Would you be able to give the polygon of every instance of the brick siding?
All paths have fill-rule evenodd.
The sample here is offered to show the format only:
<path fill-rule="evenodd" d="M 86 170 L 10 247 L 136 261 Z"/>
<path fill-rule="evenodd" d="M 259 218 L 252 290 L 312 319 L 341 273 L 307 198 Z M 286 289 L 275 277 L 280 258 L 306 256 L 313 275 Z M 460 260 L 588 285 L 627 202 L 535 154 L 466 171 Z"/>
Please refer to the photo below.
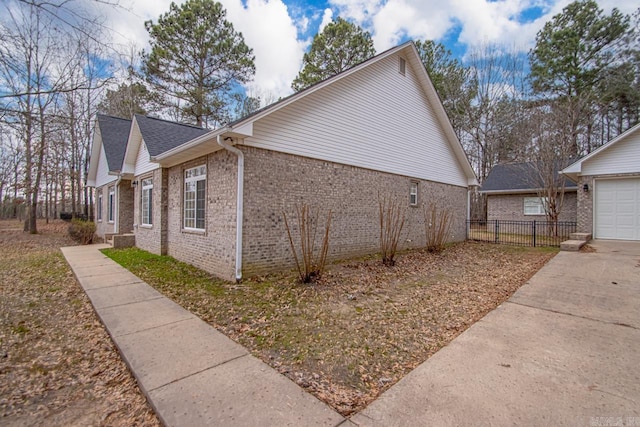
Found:
<path fill-rule="evenodd" d="M 528 194 L 488 195 L 487 200 L 487 220 L 494 220 L 529 221 L 546 221 L 546 215 L 524 215 L 524 197 L 539 197 L 536 193 Z M 576 221 L 577 215 L 577 197 L 575 191 L 570 191 L 565 193 L 563 205 L 559 219 L 561 221 Z"/>
<path fill-rule="evenodd" d="M 168 172 L 168 218 L 167 253 L 177 259 L 187 262 L 227 280 L 233 280 L 235 276 L 236 196 L 237 176 L 237 158 L 232 154 L 225 151 L 220 151 L 204 157 L 170 168 Z M 184 170 L 206 163 L 207 169 L 205 232 L 185 231 L 182 226 Z"/>
<path fill-rule="evenodd" d="M 421 247 L 425 245 L 424 208 L 430 202 L 449 208 L 453 215 L 453 223 L 449 241 L 462 241 L 465 237 L 467 189 L 448 185 L 324 161 L 242 146 L 245 156 L 245 195 L 243 241 L 243 275 L 252 275 L 293 267 L 294 263 L 283 219 L 283 210 L 290 219 L 295 216 L 295 205 L 303 202 L 320 209 L 322 223 L 326 218 L 326 213 L 330 208 L 333 212 L 329 256 L 330 260 L 341 259 L 379 252 L 379 214 L 378 195 L 390 195 L 401 202 L 407 213 L 405 225 L 401 239 L 400 248 Z M 411 182 L 418 182 L 418 207 L 409 207 L 409 193 Z"/>

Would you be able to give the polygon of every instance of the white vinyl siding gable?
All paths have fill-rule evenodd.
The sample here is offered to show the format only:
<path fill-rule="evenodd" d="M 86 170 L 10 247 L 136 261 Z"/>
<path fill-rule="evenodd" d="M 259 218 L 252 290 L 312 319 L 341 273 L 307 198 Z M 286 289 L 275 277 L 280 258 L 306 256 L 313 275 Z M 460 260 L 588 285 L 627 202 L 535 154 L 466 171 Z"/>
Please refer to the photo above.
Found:
<path fill-rule="evenodd" d="M 583 163 L 581 173 L 583 175 L 599 175 L 629 173 L 636 173 L 640 172 L 640 131 L 636 131 L 623 140 L 618 141 L 615 145 L 587 160 Z"/>
<path fill-rule="evenodd" d="M 406 62 L 405 76 L 398 72 L 399 56 L 393 55 L 346 77 L 281 109 L 255 122 L 253 136 L 245 139 L 244 144 L 261 148 L 423 179 L 466 187 L 467 178 L 435 114 L 434 109 L 427 98 L 412 67 Z"/>
<path fill-rule="evenodd" d="M 144 142 L 145 141 L 141 141 L 136 159 L 134 174 L 136 176 L 152 171 L 159 168 L 159 164 L 151 162 L 149 153 Z"/>
<path fill-rule="evenodd" d="M 103 147 L 101 147 L 97 170 L 95 186 L 98 188 L 103 186 L 106 184 L 116 181 L 117 177 L 109 174 L 109 169 L 105 152 Z"/>

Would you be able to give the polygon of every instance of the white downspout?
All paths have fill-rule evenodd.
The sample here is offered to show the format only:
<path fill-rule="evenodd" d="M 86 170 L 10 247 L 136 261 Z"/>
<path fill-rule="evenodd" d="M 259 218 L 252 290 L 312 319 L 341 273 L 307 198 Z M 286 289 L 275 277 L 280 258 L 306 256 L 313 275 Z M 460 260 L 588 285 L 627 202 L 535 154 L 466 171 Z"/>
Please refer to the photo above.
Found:
<path fill-rule="evenodd" d="M 227 143 L 223 140 L 222 135 L 217 135 L 217 143 L 226 150 L 236 155 L 238 159 L 237 197 L 236 228 L 236 246 L 235 269 L 235 275 L 236 281 L 240 281 L 242 278 L 242 248 L 243 226 L 243 199 L 244 177 L 244 156 L 242 151 L 235 147 Z"/>

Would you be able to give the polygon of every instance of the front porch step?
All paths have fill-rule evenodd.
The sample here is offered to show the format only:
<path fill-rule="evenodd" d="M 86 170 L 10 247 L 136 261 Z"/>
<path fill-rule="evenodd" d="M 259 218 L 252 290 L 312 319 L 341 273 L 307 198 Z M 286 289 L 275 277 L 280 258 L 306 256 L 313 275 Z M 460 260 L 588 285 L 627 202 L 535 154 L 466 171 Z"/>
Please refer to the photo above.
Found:
<path fill-rule="evenodd" d="M 563 242 L 561 242 L 560 250 L 563 251 L 578 251 L 588 242 L 585 240 L 567 240 Z"/>
<path fill-rule="evenodd" d="M 591 240 L 592 238 L 592 234 L 590 233 L 571 233 L 570 235 L 570 239 L 573 240 L 579 240 L 587 242 Z"/>
<path fill-rule="evenodd" d="M 114 249 L 127 248 L 135 246 L 135 234 L 123 234 L 113 235 L 111 244 Z"/>

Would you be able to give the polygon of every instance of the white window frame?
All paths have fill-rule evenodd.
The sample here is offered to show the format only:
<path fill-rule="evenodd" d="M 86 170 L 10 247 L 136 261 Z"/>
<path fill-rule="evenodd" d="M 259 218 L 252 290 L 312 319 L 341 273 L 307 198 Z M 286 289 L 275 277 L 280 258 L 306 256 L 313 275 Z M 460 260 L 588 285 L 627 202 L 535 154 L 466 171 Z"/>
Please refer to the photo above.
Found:
<path fill-rule="evenodd" d="M 545 206 L 548 202 L 548 197 L 524 197 L 523 204 L 523 212 L 525 216 L 535 216 L 546 215 Z"/>
<path fill-rule="evenodd" d="M 404 76 L 406 75 L 406 59 L 399 57 L 399 73 Z"/>
<path fill-rule="evenodd" d="M 184 171 L 184 178 L 183 215 L 183 228 L 186 230 L 205 231 L 206 205 L 206 165 L 201 165 L 196 167 L 188 169 Z M 199 189 L 197 188 L 202 184 L 202 199 L 198 198 Z M 200 212 L 202 217 L 197 217 Z M 201 202 L 201 207 L 198 206 Z"/>
<path fill-rule="evenodd" d="M 141 225 L 145 227 L 151 227 L 153 224 L 153 177 L 147 177 L 140 180 L 141 194 Z"/>
<path fill-rule="evenodd" d="M 109 186 L 108 189 L 108 218 L 107 218 L 109 223 L 114 223 L 115 213 L 115 186 Z"/>
<path fill-rule="evenodd" d="M 410 185 L 409 198 L 409 205 L 412 206 L 417 206 L 418 204 L 418 182 L 414 181 L 411 181 Z"/>
<path fill-rule="evenodd" d="M 97 196 L 96 207 L 97 212 L 96 213 L 96 218 L 98 222 L 102 222 L 102 218 L 103 198 L 102 189 L 100 189 L 100 191 Z"/>

